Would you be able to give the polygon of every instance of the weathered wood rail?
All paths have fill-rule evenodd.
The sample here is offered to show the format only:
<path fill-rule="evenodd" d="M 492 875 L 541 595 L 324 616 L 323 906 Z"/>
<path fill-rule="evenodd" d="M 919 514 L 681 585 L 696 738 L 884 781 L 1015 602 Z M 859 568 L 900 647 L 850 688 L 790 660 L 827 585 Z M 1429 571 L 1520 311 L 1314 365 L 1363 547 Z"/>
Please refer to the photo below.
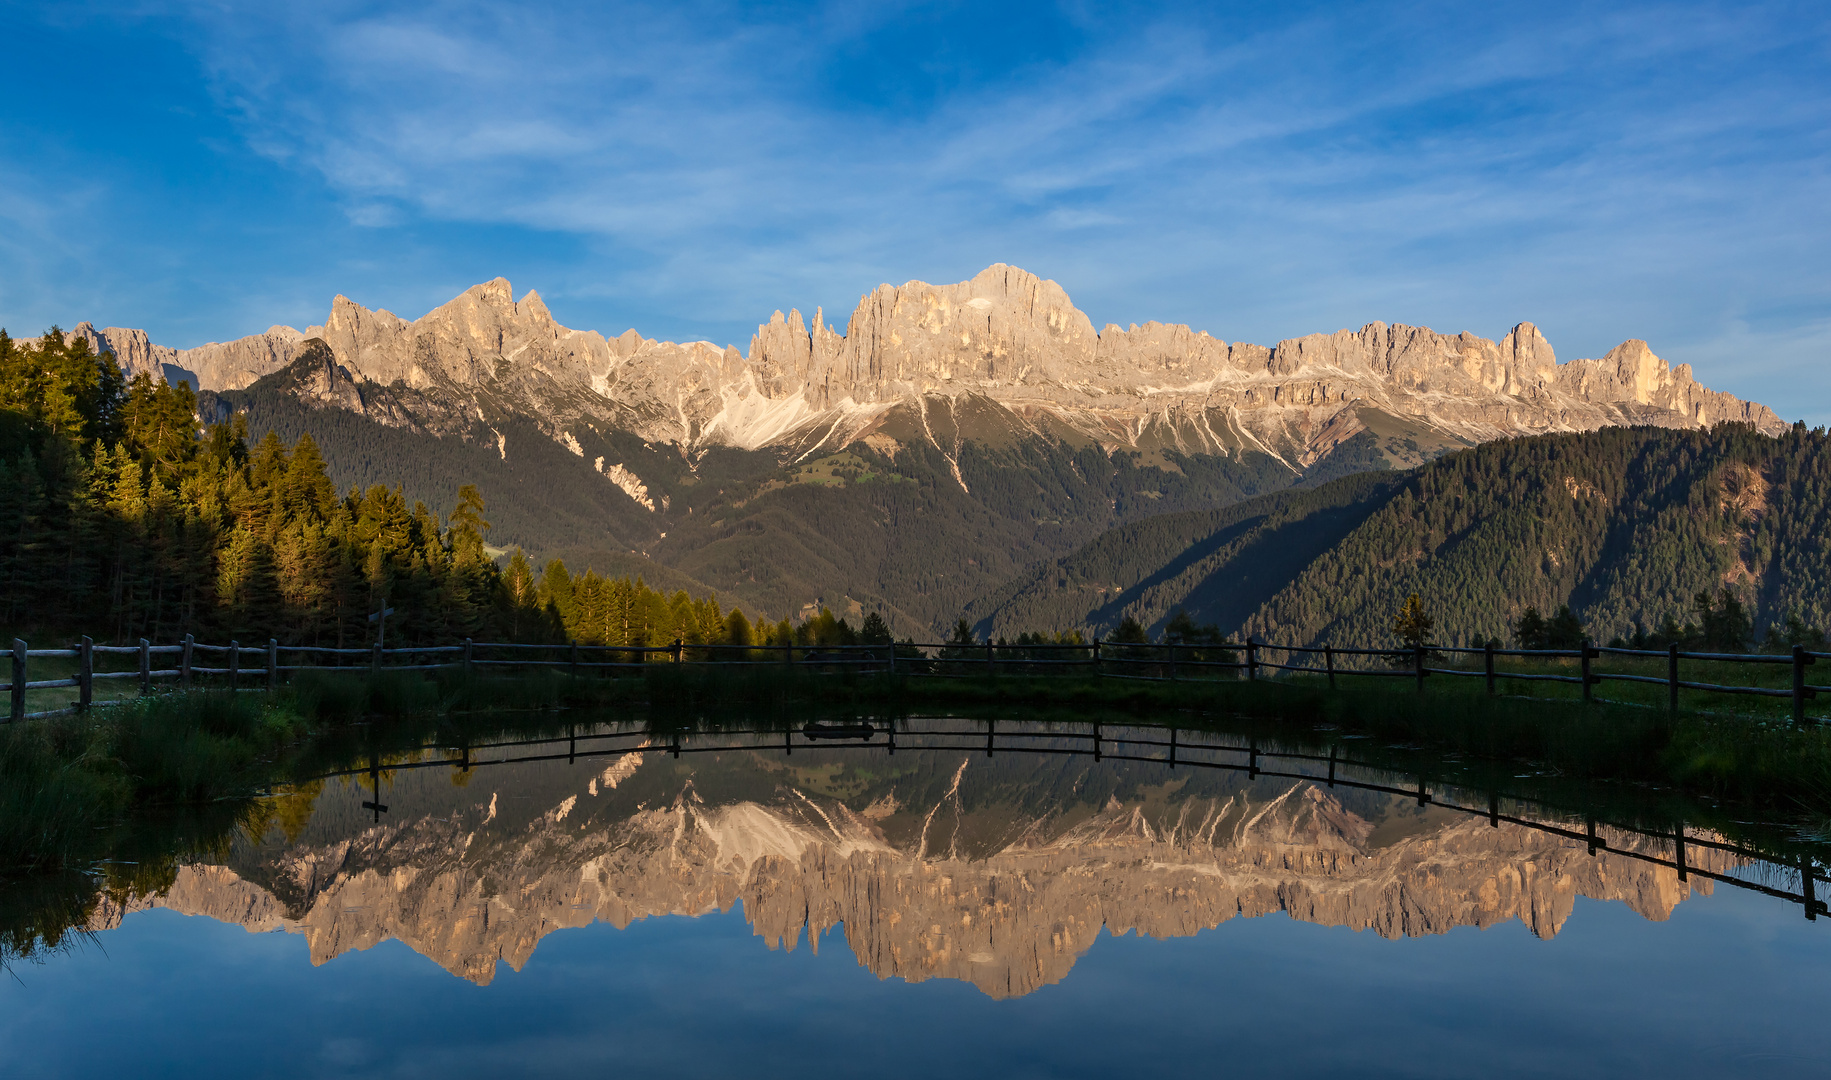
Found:
<path fill-rule="evenodd" d="M 200 676 L 224 678 L 232 689 L 276 690 L 283 675 L 309 670 L 431 671 L 548 668 L 579 674 L 640 670 L 656 663 L 859 671 L 930 677 L 1030 676 L 1083 671 L 1102 678 L 1172 681 L 1220 676 L 1257 681 L 1290 673 L 1323 677 L 1332 690 L 1342 678 L 1395 677 L 1412 679 L 1421 693 L 1432 676 L 1482 678 L 1489 694 L 1497 694 L 1501 680 L 1576 684 L 1587 702 L 1596 686 L 1611 681 L 1665 686 L 1669 708 L 1678 709 L 1681 690 L 1790 699 L 1795 723 L 1809 721 L 1807 704 L 1831 688 L 1807 682 L 1807 672 L 1830 654 L 1793 647 L 1788 654 L 1718 653 L 1597 647 L 1545 650 L 1427 646 L 1402 649 L 1280 645 L 1257 641 L 1211 644 L 1091 642 L 1086 644 L 920 643 L 839 646 L 670 644 L 655 646 L 474 642 L 440 646 L 338 648 L 281 644 L 273 638 L 261 645 L 199 643 L 190 634 L 177 644 L 96 645 L 88 636 L 68 648 L 36 649 L 15 638 L 11 653 L 8 722 L 67 714 L 117 702 L 95 700 L 96 681 L 136 679 L 142 694 L 150 694 L 157 681 L 169 680 L 188 690 Z M 1712 683 L 1680 678 L 1682 661 L 1790 667 L 1789 686 Z M 1594 661 L 1605 656 L 1665 660 L 1662 676 L 1593 670 Z M 1579 661 L 1576 674 L 1500 670 L 1497 662 L 1508 657 Z M 73 687 L 79 696 L 65 708 L 28 713 L 26 691 Z M 75 660 L 76 673 L 60 678 L 31 680 L 32 660 Z M 134 656 L 133 669 L 97 671 L 97 656 Z M 1480 667 L 1443 667 L 1445 656 L 1480 657 Z M 1282 654 L 1284 663 L 1265 658 L 1267 653 Z"/>

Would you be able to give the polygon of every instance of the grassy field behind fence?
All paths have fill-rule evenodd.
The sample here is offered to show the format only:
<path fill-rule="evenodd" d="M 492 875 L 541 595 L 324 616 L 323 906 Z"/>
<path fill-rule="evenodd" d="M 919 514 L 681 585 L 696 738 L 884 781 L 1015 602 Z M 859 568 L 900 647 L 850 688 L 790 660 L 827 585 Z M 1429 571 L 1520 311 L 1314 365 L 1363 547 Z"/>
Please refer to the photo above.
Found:
<path fill-rule="evenodd" d="M 1415 693 L 1414 658 L 1404 651 L 1338 650 L 1327 661 L 1319 650 L 1292 651 L 1270 645 L 1200 646 L 1141 645 L 1043 646 L 938 644 L 897 646 L 893 665 L 890 647 L 751 648 L 681 645 L 629 648 L 477 644 L 461 658 L 457 646 L 438 650 L 385 650 L 378 659 L 367 649 L 301 651 L 282 645 L 279 680 L 289 679 L 302 664 L 368 670 L 379 659 L 382 666 L 475 664 L 474 670 L 510 671 L 546 668 L 595 675 L 640 674 L 655 664 L 814 668 L 826 674 L 850 668 L 877 670 L 893 666 L 900 674 L 967 677 L 996 676 L 1236 681 L 1251 680 L 1305 686 L 1324 680 L 1324 662 L 1333 662 L 1339 687 L 1378 687 L 1387 692 Z M 1751 653 L 1735 659 L 1680 659 L 1681 681 L 1773 691 L 1773 696 L 1684 688 L 1678 690 L 1679 709 L 1780 721 L 1793 717 L 1791 657 Z M 1599 701 L 1656 708 L 1670 708 L 1666 656 L 1632 656 L 1601 648 L 1589 661 L 1592 696 Z M 1496 694 L 1560 700 L 1582 700 L 1582 659 L 1576 656 L 1512 655 L 1502 650 L 1496 657 Z M 1485 694 L 1484 656 L 1463 649 L 1428 653 L 1423 693 L 1460 695 L 1472 687 Z M 137 679 L 106 677 L 137 672 L 137 656 L 97 651 L 93 657 L 93 700 L 103 705 L 140 696 Z M 1831 657 L 1806 652 L 1804 719 L 1831 721 Z M 23 713 L 40 714 L 75 705 L 74 687 L 26 690 Z M 73 678 L 79 670 L 76 658 L 33 656 L 27 678 L 34 682 Z M 239 688 L 265 687 L 265 655 L 253 651 L 243 657 Z M 227 660 L 199 644 L 192 663 L 199 667 L 226 667 Z M 197 673 L 188 682 L 197 688 L 227 686 L 227 676 Z M 152 659 L 152 667 L 172 672 L 180 661 L 169 652 Z M 168 674 L 154 681 L 155 690 L 168 690 L 179 680 Z"/>

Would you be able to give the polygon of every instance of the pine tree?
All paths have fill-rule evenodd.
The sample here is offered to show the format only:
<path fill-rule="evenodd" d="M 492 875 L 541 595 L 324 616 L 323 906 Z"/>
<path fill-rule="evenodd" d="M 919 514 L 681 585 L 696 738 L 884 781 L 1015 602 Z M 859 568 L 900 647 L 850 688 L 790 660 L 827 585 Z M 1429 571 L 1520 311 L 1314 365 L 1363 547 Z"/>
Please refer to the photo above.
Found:
<path fill-rule="evenodd" d="M 1573 650 L 1585 646 L 1588 642 L 1588 633 L 1580 620 L 1567 604 L 1562 606 L 1546 626 L 1545 647 L 1550 649 Z"/>
<path fill-rule="evenodd" d="M 1434 626 L 1434 621 L 1426 612 L 1418 594 L 1411 593 L 1392 620 L 1391 630 L 1405 645 L 1414 650 L 1425 645 Z"/>
<path fill-rule="evenodd" d="M 1546 622 L 1536 607 L 1528 606 L 1516 622 L 1513 628 L 1514 638 L 1519 648 L 1526 650 L 1541 650 L 1549 648 L 1548 641 L 1549 629 Z"/>
<path fill-rule="evenodd" d="M 1117 644 L 1148 644 L 1151 638 L 1141 623 L 1128 613 L 1108 637 L 1108 641 Z"/>

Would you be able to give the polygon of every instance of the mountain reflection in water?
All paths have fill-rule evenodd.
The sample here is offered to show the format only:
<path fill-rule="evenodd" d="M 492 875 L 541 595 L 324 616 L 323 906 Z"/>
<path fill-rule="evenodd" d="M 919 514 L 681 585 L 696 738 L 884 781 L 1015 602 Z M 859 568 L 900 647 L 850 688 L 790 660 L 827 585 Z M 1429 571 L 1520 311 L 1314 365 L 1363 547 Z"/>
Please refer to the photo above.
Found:
<path fill-rule="evenodd" d="M 599 728 L 576 739 L 457 751 L 433 750 L 298 787 L 260 837 L 240 836 L 222 862 L 185 864 L 164 893 L 98 907 L 90 929 L 108 929 L 133 909 L 166 908 L 248 928 L 303 933 L 315 965 L 394 937 L 455 975 L 486 985 L 501 960 L 518 971 L 546 935 L 563 928 L 730 910 L 735 903 L 769 948 L 794 947 L 840 926 L 859 962 L 880 977 L 963 979 L 994 998 L 1021 995 L 1062 980 L 1103 929 L 1179 938 L 1236 917 L 1282 912 L 1300 920 L 1402 938 L 1519 920 L 1542 939 L 1558 934 L 1579 896 L 1619 902 L 1652 921 L 1748 860 L 1694 837 L 1680 872 L 1669 840 L 1601 826 L 1588 836 L 1432 805 L 1405 794 L 1253 772 L 1244 753 L 1181 748 L 1180 762 L 1125 760 L 1127 747 L 1161 757 L 1166 730 L 1107 728 L 1098 760 L 1078 733 L 1000 725 L 998 753 L 987 755 L 987 724 L 921 720 L 926 738 L 899 732 L 897 746 L 810 746 L 798 735 L 695 734 L 675 749 L 638 732 Z M 1353 779 L 1383 787 L 1399 782 L 1360 771 Z"/>

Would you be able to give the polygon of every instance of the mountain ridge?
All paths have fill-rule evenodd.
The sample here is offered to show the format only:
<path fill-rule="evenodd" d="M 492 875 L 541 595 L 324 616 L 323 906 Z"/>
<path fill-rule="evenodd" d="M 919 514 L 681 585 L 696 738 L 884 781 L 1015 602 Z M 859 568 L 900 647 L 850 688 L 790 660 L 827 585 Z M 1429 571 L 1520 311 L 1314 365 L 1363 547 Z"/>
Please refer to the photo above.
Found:
<path fill-rule="evenodd" d="M 1774 434 L 1785 427 L 1772 410 L 1699 385 L 1688 365 L 1671 366 L 1640 339 L 1627 340 L 1600 358 L 1560 362 L 1537 326 L 1523 321 L 1497 340 L 1384 322 L 1261 345 L 1224 341 L 1184 325 L 1094 326 L 1056 282 L 996 263 L 966 282 L 883 284 L 862 296 L 842 335 L 817 310 L 810 325 L 796 308 L 760 324 L 744 354 L 733 345 L 649 340 L 632 329 L 614 337 L 560 325 L 533 289 L 518 301 L 503 277 L 477 285 L 414 321 L 337 296 L 324 324 L 301 331 L 279 325 L 260 335 L 180 351 L 150 343 L 143 331 L 80 324 L 73 333 L 114 352 L 128 370 L 190 380 L 198 390 L 239 390 L 291 363 L 314 339 L 323 340 L 354 378 L 425 394 L 457 428 L 467 400 L 487 386 L 507 390 L 529 415 L 545 416 L 558 442 L 579 422 L 607 423 L 688 451 L 715 444 L 744 448 L 841 446 L 873 434 L 893 405 L 931 399 L 981 395 L 1033 423 L 1053 423 L 1107 449 L 1167 446 L 1195 454 L 1262 450 L 1302 470 L 1363 429 L 1358 412 L 1368 408 L 1419 421 L 1465 445 L 1507 435 L 1640 423 L 1687 427 L 1738 420 Z"/>

